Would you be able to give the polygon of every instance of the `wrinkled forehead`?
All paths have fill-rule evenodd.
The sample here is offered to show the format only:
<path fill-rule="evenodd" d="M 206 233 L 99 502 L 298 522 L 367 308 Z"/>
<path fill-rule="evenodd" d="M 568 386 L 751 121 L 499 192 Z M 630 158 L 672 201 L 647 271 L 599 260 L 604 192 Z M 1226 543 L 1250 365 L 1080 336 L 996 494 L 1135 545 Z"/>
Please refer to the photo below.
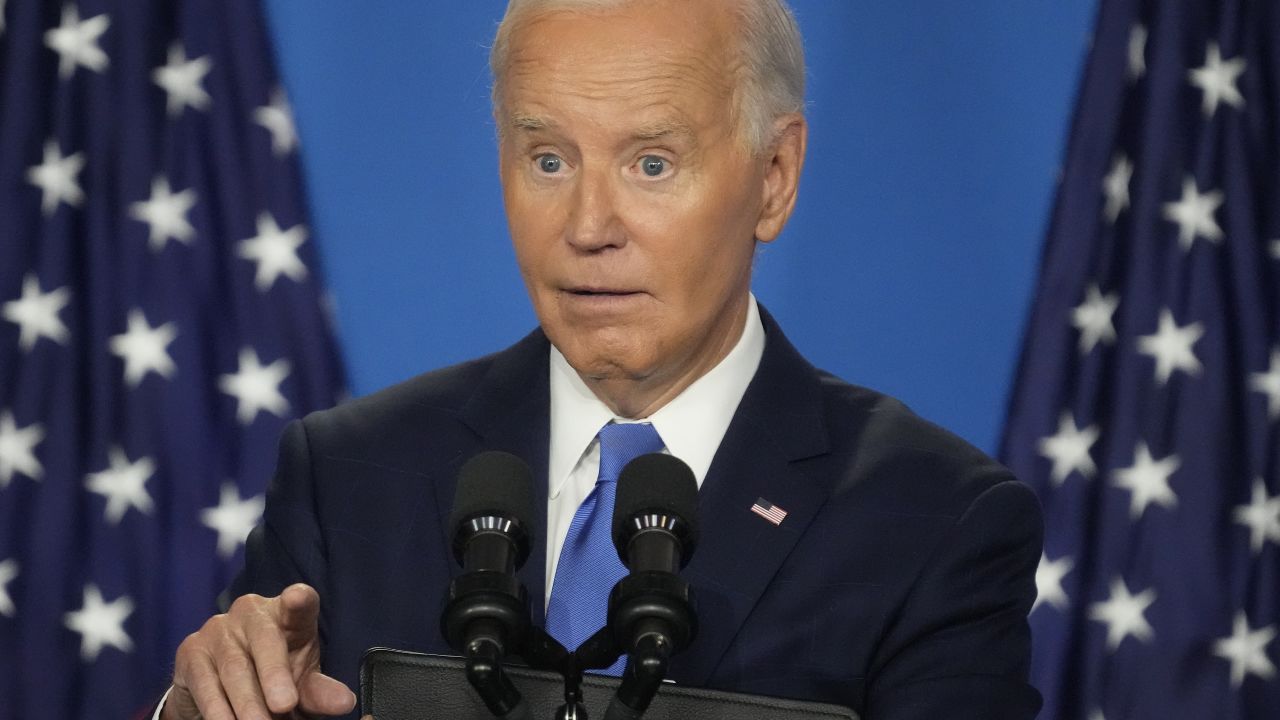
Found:
<path fill-rule="evenodd" d="M 721 4 L 684 0 L 653 0 L 594 10 L 558 9 L 531 11 L 513 22 L 504 67 L 497 68 L 495 100 L 509 111 L 520 112 L 518 105 L 533 98 L 544 101 L 560 96 L 604 100 L 632 97 L 699 96 L 715 103 L 732 95 L 738 60 L 733 50 L 734 16 Z"/>

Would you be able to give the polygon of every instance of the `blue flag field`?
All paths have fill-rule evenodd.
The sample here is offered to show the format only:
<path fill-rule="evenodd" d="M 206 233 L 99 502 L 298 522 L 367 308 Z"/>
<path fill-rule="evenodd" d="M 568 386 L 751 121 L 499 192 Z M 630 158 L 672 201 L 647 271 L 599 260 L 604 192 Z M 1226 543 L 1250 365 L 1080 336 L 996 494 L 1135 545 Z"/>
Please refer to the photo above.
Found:
<path fill-rule="evenodd" d="M 1033 680 L 1045 696 L 1045 720 L 1249 719 L 1280 718 L 1280 640 L 1280 327 L 1280 4 L 1246 0 L 1102 0 L 1004 438 L 1002 459 L 1037 490 L 1046 510 L 1046 548 L 1037 576 L 1039 595 L 1031 617 L 1034 638 Z"/>
<path fill-rule="evenodd" d="M 0 0 L 0 720 L 135 718 L 166 688 L 177 643 L 216 610 L 215 600 L 239 565 L 243 539 L 261 514 L 263 489 L 275 464 L 275 441 L 286 420 L 333 404 L 344 383 L 307 222 L 292 114 L 277 75 L 257 0 Z"/>

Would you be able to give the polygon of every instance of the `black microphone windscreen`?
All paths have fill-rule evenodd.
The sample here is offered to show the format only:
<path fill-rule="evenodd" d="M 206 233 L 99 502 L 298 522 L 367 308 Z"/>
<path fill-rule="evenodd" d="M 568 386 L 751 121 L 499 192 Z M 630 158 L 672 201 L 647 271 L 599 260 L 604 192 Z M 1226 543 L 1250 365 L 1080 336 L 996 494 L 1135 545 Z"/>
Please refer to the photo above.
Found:
<path fill-rule="evenodd" d="M 617 484 L 612 529 L 615 546 L 624 543 L 624 526 L 628 519 L 640 513 L 658 513 L 677 517 L 686 526 L 688 534 L 686 542 L 690 547 L 696 543 L 697 527 L 698 486 L 693 471 L 681 460 L 668 454 L 655 453 L 639 456 L 626 465 L 620 474 Z"/>
<path fill-rule="evenodd" d="M 449 523 L 451 537 L 456 537 L 461 523 L 480 514 L 491 514 L 515 519 L 526 528 L 532 527 L 533 507 L 533 479 L 531 470 L 523 460 L 509 453 L 498 451 L 488 451 L 473 457 L 465 463 L 459 472 L 454 504 Z"/>

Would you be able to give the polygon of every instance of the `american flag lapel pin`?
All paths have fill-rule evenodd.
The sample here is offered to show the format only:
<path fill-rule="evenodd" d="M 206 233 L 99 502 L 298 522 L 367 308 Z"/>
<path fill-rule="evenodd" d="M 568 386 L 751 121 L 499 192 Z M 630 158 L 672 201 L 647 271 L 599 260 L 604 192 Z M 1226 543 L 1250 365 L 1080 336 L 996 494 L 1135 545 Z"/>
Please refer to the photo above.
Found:
<path fill-rule="evenodd" d="M 752 512 L 764 518 L 777 527 L 784 520 L 788 513 L 782 508 L 771 503 L 763 498 L 758 498 L 750 508 Z"/>

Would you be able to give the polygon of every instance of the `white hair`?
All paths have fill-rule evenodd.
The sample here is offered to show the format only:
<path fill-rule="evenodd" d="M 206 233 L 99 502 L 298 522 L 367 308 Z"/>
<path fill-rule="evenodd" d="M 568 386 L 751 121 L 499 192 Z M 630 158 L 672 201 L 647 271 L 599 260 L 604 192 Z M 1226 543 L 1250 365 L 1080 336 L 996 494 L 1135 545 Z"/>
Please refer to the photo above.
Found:
<path fill-rule="evenodd" d="M 805 67 L 802 41 L 794 15 L 784 0 L 709 0 L 715 2 L 734 2 L 738 16 L 738 48 L 741 71 L 735 83 L 733 111 L 736 130 L 752 152 L 762 152 L 776 140 L 773 124 L 780 116 L 803 111 L 805 90 Z M 490 67 L 494 78 L 493 101 L 495 112 L 500 109 L 502 79 L 508 64 L 511 36 L 519 20 L 536 12 L 565 9 L 604 10 L 615 8 L 639 0 L 509 0 L 505 15 L 499 25 L 490 54 Z"/>

